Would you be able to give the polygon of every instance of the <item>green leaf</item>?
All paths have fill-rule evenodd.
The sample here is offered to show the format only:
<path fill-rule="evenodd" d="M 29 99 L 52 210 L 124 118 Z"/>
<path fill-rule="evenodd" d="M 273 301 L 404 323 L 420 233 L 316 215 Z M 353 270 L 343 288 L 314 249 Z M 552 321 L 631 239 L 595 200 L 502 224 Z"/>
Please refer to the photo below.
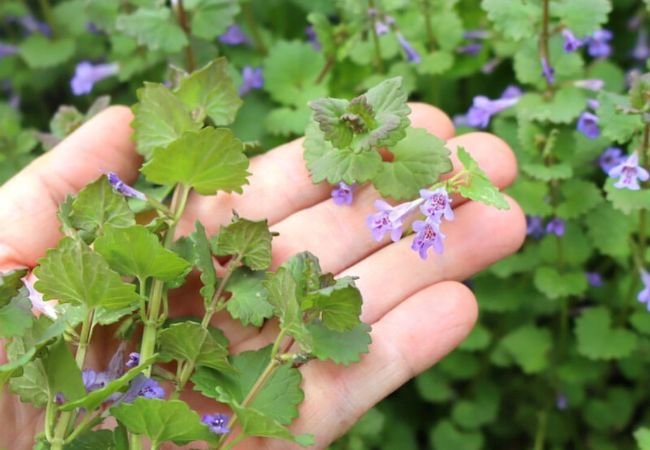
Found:
<path fill-rule="evenodd" d="M 195 225 L 196 231 L 192 233 L 191 238 L 193 245 L 193 251 L 195 258 L 194 263 L 201 273 L 200 278 L 203 285 L 199 291 L 204 300 L 204 305 L 210 305 L 216 292 L 217 278 L 212 255 L 210 242 L 208 239 L 204 226 L 199 221 L 195 221 Z"/>
<path fill-rule="evenodd" d="M 573 175 L 573 169 L 568 163 L 560 162 L 560 163 L 549 165 L 538 163 L 530 163 L 522 164 L 521 168 L 524 173 L 535 179 L 545 181 L 570 179 Z"/>
<path fill-rule="evenodd" d="M 232 223 L 224 227 L 222 226 L 218 234 L 212 242 L 212 247 L 215 254 L 220 256 L 231 255 L 242 261 L 248 267 L 253 270 L 265 270 L 270 266 L 272 258 L 271 249 L 272 234 L 269 230 L 267 220 L 257 221 L 251 221 L 243 218 L 235 217 Z"/>
<path fill-rule="evenodd" d="M 547 216 L 552 214 L 553 210 L 551 206 L 547 201 L 549 189 L 548 184 L 544 182 L 528 179 L 525 177 L 519 177 L 517 181 L 507 191 L 509 195 L 513 197 L 526 213 L 530 215 Z"/>
<path fill-rule="evenodd" d="M 458 147 L 457 151 L 459 159 L 468 174 L 466 182 L 460 185 L 458 189 L 459 193 L 466 198 L 494 206 L 500 209 L 509 209 L 509 205 L 504 197 L 492 183 L 484 172 L 478 165 L 478 164 L 464 148 Z"/>
<path fill-rule="evenodd" d="M 18 294 L 19 290 L 23 287 L 22 278 L 26 276 L 28 272 L 28 268 L 21 268 L 19 269 L 13 269 L 4 271 L 0 273 L 0 307 L 7 305 L 11 300 L 14 297 Z"/>
<path fill-rule="evenodd" d="M 305 105 L 311 100 L 325 96 L 327 92 L 327 79 L 319 84 L 315 83 L 325 63 L 325 58 L 323 54 L 317 51 L 309 43 L 294 41 L 290 42 L 284 41 L 278 41 L 270 50 L 264 62 L 264 88 L 271 96 L 275 100 L 283 104 L 301 107 Z"/>
<path fill-rule="evenodd" d="M 562 19 L 563 23 L 578 37 L 585 37 L 597 30 L 607 21 L 607 17 L 612 8 L 610 0 L 562 0 L 553 6 L 554 15 Z"/>
<path fill-rule="evenodd" d="M 190 263 L 178 256 L 173 252 L 163 247 L 157 236 L 149 231 L 143 225 L 134 225 L 127 228 L 118 228 L 111 226 L 106 227 L 103 234 L 95 240 L 95 250 L 105 258 L 112 268 L 123 275 L 131 275 L 143 280 L 150 277 L 166 281 L 170 281 L 187 274 L 191 267 Z"/>
<path fill-rule="evenodd" d="M 634 437 L 639 448 L 639 450 L 650 450 L 650 428 L 642 427 L 637 429 L 634 433 Z"/>
<path fill-rule="evenodd" d="M 604 188 L 607 198 L 615 209 L 627 214 L 636 211 L 650 209 L 650 189 L 631 190 L 629 189 L 613 187 L 617 180 L 610 177 L 606 180 Z"/>
<path fill-rule="evenodd" d="M 94 252 L 84 243 L 69 237 L 62 239 L 56 248 L 48 250 L 45 257 L 39 260 L 39 266 L 33 271 L 38 279 L 35 288 L 43 294 L 45 299 L 57 299 L 64 303 L 84 304 L 89 307 L 103 306 L 109 309 L 118 309 L 127 307 L 140 301 L 140 297 L 134 292 L 134 286 L 123 282 L 118 274 L 110 269 L 107 262 L 98 254 Z"/>
<path fill-rule="evenodd" d="M 472 330 L 459 347 L 460 350 L 467 351 L 478 351 L 486 349 L 489 346 L 492 336 L 491 332 L 482 324 L 478 323 Z"/>
<path fill-rule="evenodd" d="M 51 40 L 39 33 L 34 33 L 25 39 L 21 44 L 19 48 L 19 54 L 25 61 L 30 68 L 37 69 L 53 67 L 61 64 L 67 61 L 73 56 L 75 49 L 75 43 L 73 39 L 66 38 L 55 40 Z"/>
<path fill-rule="evenodd" d="M 548 329 L 538 327 L 531 325 L 525 325 L 510 332 L 501 340 L 500 344 L 521 368 L 525 374 L 539 373 L 548 367 L 548 354 L 552 346 L 552 342 L 551 335 Z"/>
<path fill-rule="evenodd" d="M 43 367 L 43 363 L 39 360 L 33 360 L 37 352 L 38 348 L 27 344 L 25 339 L 18 338 L 13 340 L 7 347 L 7 352 L 10 363 L 0 366 L 0 374 L 9 374 L 14 377 L 9 380 L 9 385 L 12 392 L 20 397 L 20 400 L 25 403 L 29 403 L 38 408 L 45 406 L 50 396 L 48 389 L 47 377 Z M 15 376 L 15 374 L 22 369 L 22 374 Z"/>
<path fill-rule="evenodd" d="M 240 10 L 239 3 L 235 0 L 197 0 L 188 2 L 187 8 L 192 11 L 190 26 L 191 31 L 193 35 L 207 40 L 212 40 L 223 33 L 233 21 L 234 17 L 238 14 Z"/>
<path fill-rule="evenodd" d="M 561 273 L 557 268 L 544 266 L 539 268 L 535 271 L 534 278 L 534 284 L 537 289 L 551 299 L 567 297 L 574 295 L 579 295 L 585 292 L 588 286 L 584 272 L 580 271 L 571 271 L 563 270 Z"/>
<path fill-rule="evenodd" d="M 390 148 L 395 160 L 388 162 L 382 162 L 380 171 L 373 179 L 373 184 L 384 197 L 391 197 L 398 200 L 412 198 L 418 194 L 419 190 L 436 182 L 442 174 L 447 173 L 452 170 L 452 164 L 449 156 L 450 152 L 445 146 L 444 142 L 423 129 L 409 128 L 406 133 L 406 137 Z"/>
<path fill-rule="evenodd" d="M 405 137 L 407 128 L 410 124 L 409 115 L 411 111 L 407 103 L 407 94 L 402 85 L 403 80 L 402 77 L 395 77 L 386 80 L 368 90 L 364 96 L 377 123 L 377 127 L 363 140 L 358 144 L 358 148 L 363 149 L 374 147 L 390 146 L 395 144 Z"/>
<path fill-rule="evenodd" d="M 277 421 L 267 416 L 252 408 L 246 408 L 236 405 L 231 405 L 238 418 L 244 433 L 248 436 L 255 436 L 287 440 L 298 444 L 304 447 L 314 446 L 315 440 L 313 436 L 308 434 L 294 435 Z"/>
<path fill-rule="evenodd" d="M 219 390 L 224 391 L 231 399 L 231 403 L 241 403 L 252 389 L 255 383 L 270 362 L 271 345 L 260 350 L 243 352 L 237 355 L 231 356 L 231 362 L 236 372 L 232 373 L 221 373 L 207 369 L 199 369 L 192 378 L 196 390 L 211 398 L 220 398 Z M 299 370 L 288 365 L 282 365 L 276 369 L 252 401 L 250 407 L 282 424 L 290 424 L 298 415 L 298 407 L 305 397 L 300 387 L 303 378 Z"/>
<path fill-rule="evenodd" d="M 184 402 L 179 400 L 148 399 L 139 397 L 130 404 L 122 403 L 118 406 L 111 408 L 112 415 L 133 434 L 146 436 L 157 444 L 169 441 L 180 444 L 203 440 L 213 444 L 217 443 L 217 435 L 213 434 L 201 421 L 201 417 Z"/>
<path fill-rule="evenodd" d="M 264 287 L 263 282 L 265 275 L 263 271 L 259 271 L 253 272 L 244 268 L 240 268 L 235 271 L 228 282 L 227 289 L 232 295 L 225 305 L 232 318 L 239 320 L 245 326 L 252 325 L 256 327 L 261 327 L 265 319 L 270 319 L 273 315 L 273 306 L 267 301 L 268 293 Z"/>
<path fill-rule="evenodd" d="M 499 406 L 499 392 L 495 385 L 485 383 L 480 389 L 472 400 L 461 399 L 460 401 L 455 401 L 452 411 L 452 417 L 456 423 L 466 429 L 477 429 L 483 426 L 493 423 L 497 417 Z"/>
<path fill-rule="evenodd" d="M 562 184 L 560 189 L 563 199 L 557 208 L 556 212 L 559 217 L 567 220 L 579 217 L 587 213 L 602 202 L 602 197 L 600 189 L 592 183 L 587 181 L 579 180 L 569 180 Z"/>
<path fill-rule="evenodd" d="M 332 185 L 344 180 L 347 184 L 362 183 L 370 180 L 381 170 L 382 159 L 378 152 L 372 151 L 353 152 L 349 149 L 337 149 L 329 142 L 324 139 L 322 132 L 315 124 L 310 124 L 307 129 L 304 144 L 304 156 L 314 184 L 327 180 Z"/>
<path fill-rule="evenodd" d="M 482 434 L 477 431 L 463 431 L 457 428 L 449 420 L 441 420 L 431 431 L 430 440 L 433 450 L 440 450 L 459 449 L 468 450 L 482 450 L 484 441 Z"/>
<path fill-rule="evenodd" d="M 125 227 L 135 224 L 135 218 L 124 197 L 113 190 L 107 178 L 102 176 L 82 189 L 71 204 L 68 219 L 71 225 L 93 235 L 98 234 L 105 226 L 110 225 L 118 227 Z"/>
<path fill-rule="evenodd" d="M 427 402 L 438 403 L 448 402 L 454 395 L 453 390 L 449 382 L 435 369 L 431 369 L 424 372 L 415 378 L 415 387 L 416 387 L 420 397 Z"/>
<path fill-rule="evenodd" d="M 53 135 L 60 139 L 65 138 L 81 125 L 84 123 L 84 115 L 79 112 L 75 106 L 61 105 L 56 112 L 50 121 L 50 129 Z"/>
<path fill-rule="evenodd" d="M 558 90 L 553 96 L 548 99 L 541 95 L 537 94 L 527 94 L 522 97 L 518 103 L 517 108 L 518 113 L 529 119 L 542 122 L 547 122 L 559 124 L 568 124 L 574 121 L 584 111 L 587 98 L 586 92 L 582 89 L 574 87 L 566 87 Z"/>
<path fill-rule="evenodd" d="M 605 360 L 625 358 L 630 355 L 636 350 L 638 341 L 636 334 L 628 330 L 621 328 L 612 328 L 612 320 L 610 312 L 603 307 L 595 307 L 584 312 L 576 320 L 575 332 L 577 340 L 577 349 L 580 354 L 590 359 L 597 360 Z"/>
<path fill-rule="evenodd" d="M 280 267 L 275 273 L 268 273 L 263 284 L 268 293 L 268 301 L 273 307 L 276 315 L 279 319 L 281 329 L 286 331 L 290 335 L 294 337 L 304 351 L 309 351 L 311 348 L 311 337 L 302 320 L 302 313 L 299 302 L 298 293 L 298 285 L 293 277 L 292 273 L 284 267 Z"/>
<path fill-rule="evenodd" d="M 278 136 L 302 135 L 310 120 L 310 112 L 307 106 L 298 108 L 288 107 L 275 108 L 268 113 L 264 119 L 264 127 L 271 133 Z"/>
<path fill-rule="evenodd" d="M 188 361 L 192 362 L 197 366 L 203 366 L 212 368 L 222 371 L 232 370 L 228 361 L 228 349 L 220 343 L 205 329 L 195 322 L 182 322 L 175 323 L 164 329 L 158 334 L 158 342 L 160 350 L 161 359 L 166 360 L 174 359 L 180 361 Z"/>
<path fill-rule="evenodd" d="M 372 340 L 370 334 L 371 327 L 364 323 L 360 323 L 354 328 L 345 332 L 339 332 L 331 330 L 320 323 L 316 322 L 307 326 L 313 345 L 312 354 L 317 358 L 324 361 L 331 360 L 338 364 L 342 364 L 346 366 L 361 360 L 361 356 L 369 351 L 369 346 Z"/>
<path fill-rule="evenodd" d="M 135 117 L 131 124 L 133 128 L 138 152 L 149 159 L 155 148 L 167 146 L 178 139 L 187 131 L 198 131 L 201 125 L 192 119 L 190 111 L 180 99 L 173 95 L 171 91 L 162 84 L 154 83 L 145 83 L 143 88 L 137 90 L 138 103 L 133 107 Z"/>
<path fill-rule="evenodd" d="M 444 73 L 453 67 L 454 61 L 454 55 L 447 51 L 442 50 L 440 51 L 435 51 L 432 53 L 424 55 L 421 62 L 417 66 L 418 73 L 425 75 L 439 75 Z"/>
<path fill-rule="evenodd" d="M 117 18 L 116 25 L 117 30 L 122 32 L 127 35 L 137 39 L 138 43 L 147 47 L 151 50 L 161 50 L 168 53 L 173 53 L 178 52 L 188 45 L 188 41 L 186 35 L 177 23 L 169 8 L 165 7 L 159 7 L 154 9 L 144 8 L 137 9 L 135 12 L 129 15 L 121 15 Z"/>
<path fill-rule="evenodd" d="M 284 262 L 281 267 L 285 268 L 290 271 L 297 286 L 298 297 L 301 298 L 309 292 L 317 290 L 321 288 L 321 282 L 322 270 L 318 258 L 313 254 L 307 251 L 304 251 L 293 256 Z"/>
<path fill-rule="evenodd" d="M 82 375 L 80 370 L 76 363 L 74 358 L 64 339 L 60 338 L 54 344 L 49 347 L 47 356 L 43 358 L 43 363 L 48 382 L 49 392 L 52 394 L 62 393 L 66 401 L 73 401 L 83 397 L 86 393 L 82 379 Z"/>
<path fill-rule="evenodd" d="M 26 299 L 26 295 L 21 295 L 20 297 L 16 297 L 8 304 L 0 308 L 0 338 L 9 338 L 21 336 L 32 326 L 33 321 L 33 317 L 29 309 L 31 303 Z"/>
<path fill-rule="evenodd" d="M 517 41 L 534 36 L 538 27 L 538 22 L 542 16 L 540 4 L 523 0 L 482 0 L 481 6 L 487 13 L 488 17 L 494 24 L 495 28 L 507 38 Z"/>
<path fill-rule="evenodd" d="M 104 450 L 119 450 L 115 443 L 113 430 L 99 430 L 98 431 L 88 432 L 82 434 L 64 447 L 65 450 L 95 450 L 99 449 Z"/>
<path fill-rule="evenodd" d="M 63 411 L 71 411 L 81 407 L 87 410 L 92 411 L 99 407 L 116 392 L 121 391 L 138 375 L 144 371 L 148 367 L 155 362 L 157 354 L 148 359 L 141 361 L 139 365 L 129 370 L 117 379 L 111 381 L 103 387 L 88 393 L 78 400 L 66 403 L 59 408 Z"/>
<path fill-rule="evenodd" d="M 207 127 L 197 132 L 193 131 L 186 132 L 178 139 L 168 145 L 154 150 L 152 158 L 143 166 L 142 171 L 149 181 L 161 184 L 171 185 L 179 183 L 192 187 L 199 193 L 203 195 L 211 195 L 219 191 L 242 193 L 242 186 L 247 183 L 248 174 L 247 170 L 249 162 L 243 152 L 243 145 L 228 129 Z"/>
<path fill-rule="evenodd" d="M 228 69 L 228 64 L 225 58 L 218 58 L 197 71 L 182 79 L 175 94 L 188 108 L 197 122 L 201 123 L 206 114 L 216 126 L 224 126 L 233 122 L 242 103 L 234 83 L 230 76 Z"/>
<path fill-rule="evenodd" d="M 349 331 L 355 328 L 360 322 L 359 317 L 361 313 L 362 300 L 360 292 L 354 283 L 354 278 L 350 277 L 344 277 L 337 280 L 335 284 L 309 293 L 301 302 L 301 307 L 307 315 L 313 317 L 319 321 L 326 327 L 331 330 L 341 332 Z"/>
<path fill-rule="evenodd" d="M 603 136 L 613 141 L 620 143 L 624 143 L 632 139 L 633 136 L 642 129 L 643 125 L 640 115 L 629 115 L 622 112 L 617 108 L 629 108 L 629 100 L 626 96 L 605 92 L 600 92 L 598 97 L 599 105 L 597 111 L 597 115 L 599 119 L 599 123 Z"/>

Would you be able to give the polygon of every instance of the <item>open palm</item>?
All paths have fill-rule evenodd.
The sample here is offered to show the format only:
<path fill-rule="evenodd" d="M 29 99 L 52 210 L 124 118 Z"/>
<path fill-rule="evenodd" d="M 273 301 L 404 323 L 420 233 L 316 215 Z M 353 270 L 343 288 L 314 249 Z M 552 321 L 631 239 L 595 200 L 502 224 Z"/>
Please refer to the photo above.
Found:
<path fill-rule="evenodd" d="M 347 429 L 368 409 L 415 375 L 425 370 L 457 346 L 472 328 L 478 314 L 474 296 L 461 281 L 520 247 L 526 230 L 523 213 L 512 200 L 510 210 L 502 211 L 481 204 L 454 199 L 456 219 L 446 225 L 445 252 L 423 261 L 410 248 L 412 237 L 396 243 L 374 241 L 364 222 L 379 195 L 371 186 L 357 190 L 353 207 L 336 206 L 329 197 L 330 187 L 312 184 L 304 164 L 300 139 L 252 159 L 250 185 L 244 187 L 244 195 L 222 194 L 209 198 L 193 194 L 177 233 L 190 233 L 195 220 L 200 220 L 211 234 L 230 221 L 234 209 L 240 216 L 254 220 L 266 218 L 279 235 L 273 242 L 273 267 L 299 251 L 308 250 L 318 256 L 325 271 L 359 277 L 357 284 L 364 298 L 362 319 L 373 327 L 371 351 L 358 364 L 345 368 L 314 360 L 303 367 L 305 397 L 300 417 L 291 428 L 296 432 L 316 434 L 317 449 L 324 448 Z M 131 111 L 123 107 L 112 107 L 95 117 L 57 147 L 34 162 L 0 188 L 0 271 L 21 266 L 33 267 L 47 248 L 55 246 L 60 236 L 55 212 L 66 194 L 74 193 L 103 173 L 114 170 L 126 180 L 134 180 L 141 161 L 130 138 Z M 505 142 L 487 133 L 471 133 L 455 137 L 452 123 L 443 112 L 425 104 L 411 104 L 413 126 L 425 129 L 446 141 L 452 152 L 460 145 L 468 150 L 499 188 L 507 187 L 516 177 L 516 160 Z M 0 401 L 0 448 L 21 450 L 32 449 L 32 438 L 43 422 L 36 411 L 5 394 Z M 230 340 L 232 353 L 259 348 L 273 341 L 278 330 L 271 321 L 263 329 L 245 328 L 223 313 L 214 317 L 212 324 L 222 329 Z M 202 314 L 198 285 L 191 283 L 170 295 L 170 310 L 176 315 Z M 87 363 L 89 367 L 103 368 L 114 349 L 108 334 L 96 333 Z M 283 449 L 294 448 L 285 442 L 252 439 L 238 449 Z M 199 412 L 215 411 L 215 404 L 187 390 L 183 397 Z M 6 360 L 0 344 L 0 364 Z"/>

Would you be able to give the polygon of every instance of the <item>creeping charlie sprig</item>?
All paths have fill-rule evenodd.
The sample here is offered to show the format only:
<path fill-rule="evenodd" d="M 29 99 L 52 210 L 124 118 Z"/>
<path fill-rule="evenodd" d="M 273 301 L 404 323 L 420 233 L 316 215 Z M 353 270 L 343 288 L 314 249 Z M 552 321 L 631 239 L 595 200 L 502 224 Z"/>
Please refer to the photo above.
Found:
<path fill-rule="evenodd" d="M 144 448 L 146 438 L 156 450 L 165 442 L 180 444 L 203 441 L 212 449 L 226 449 L 251 436 L 282 439 L 306 446 L 314 442 L 312 435 L 295 435 L 286 428 L 298 417 L 298 407 L 304 398 L 299 367 L 316 359 L 346 365 L 359 361 L 370 345 L 370 327 L 360 321 L 362 298 L 352 277 L 335 278 L 321 270 L 317 257 L 305 251 L 290 258 L 274 271 L 270 271 L 272 237 L 266 220 L 250 221 L 233 213 L 231 222 L 213 234 L 198 220 L 191 235 L 177 238 L 175 233 L 191 194 L 242 193 L 250 174 L 243 144 L 226 126 L 232 123 L 241 104 L 225 58 L 219 58 L 195 72 L 184 74 L 173 89 L 157 83 L 146 83 L 139 91 L 132 124 L 138 152 L 144 157 L 143 180 L 136 188 L 111 171 L 61 203 L 58 214 L 65 237 L 40 260 L 34 271 L 18 270 L 3 273 L 0 284 L 0 338 L 6 339 L 9 363 L 0 366 L 0 386 L 6 384 L 23 401 L 45 409 L 43 431 L 36 445 L 53 450 L 73 448 Z M 211 321 L 217 313 L 226 314 L 243 326 L 261 328 L 273 317 L 279 322 L 277 335 L 267 346 L 233 355 L 227 336 Z M 116 325 L 115 354 L 106 367 L 90 367 L 88 353 L 101 327 Z M 190 382 L 214 409 L 201 417 L 179 396 Z M 203 316 L 183 319 L 169 317 L 170 302 L 194 303 Z M 170 289 L 185 286 L 191 271 L 200 272 L 201 291 L 181 295 Z M 112 416 L 118 426 L 99 431 Z M 168 203 L 159 192 L 173 193 Z M 218 271 L 214 263 L 216 256 L 223 264 Z"/>
<path fill-rule="evenodd" d="M 412 222 L 412 229 L 415 234 L 411 247 L 425 260 L 429 247 L 442 254 L 444 235 L 441 230 L 442 219 L 453 220 L 452 199 L 451 195 L 455 194 L 506 210 L 509 204 L 467 151 L 460 146 L 456 151 L 463 169 L 441 181 L 440 177 L 453 171 L 450 153 L 442 140 L 422 129 L 411 127 L 406 93 L 402 87 L 402 78 L 396 77 L 384 81 L 351 100 L 324 98 L 310 102 L 312 120 L 307 129 L 304 145 L 307 166 L 315 183 L 326 181 L 337 186 L 332 193 L 333 200 L 340 205 L 352 205 L 352 187 L 370 183 L 383 196 L 398 200 L 417 198 L 394 206 L 379 198 L 375 203 L 378 212 L 368 217 L 367 223 L 375 240 L 380 241 L 387 232 L 393 241 L 400 240 L 414 212 L 420 211 L 425 219 Z"/>

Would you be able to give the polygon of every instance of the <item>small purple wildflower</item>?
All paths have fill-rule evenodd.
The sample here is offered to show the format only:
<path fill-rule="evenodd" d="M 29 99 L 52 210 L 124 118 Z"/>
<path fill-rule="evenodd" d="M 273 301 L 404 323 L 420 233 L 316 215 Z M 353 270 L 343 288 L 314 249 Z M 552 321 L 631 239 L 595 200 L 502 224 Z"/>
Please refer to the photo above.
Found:
<path fill-rule="evenodd" d="M 15 46 L 10 44 L 0 43 L 0 59 L 1 59 L 8 56 L 14 55 L 18 53 L 18 48 Z"/>
<path fill-rule="evenodd" d="M 264 85 L 263 69 L 261 67 L 255 68 L 251 66 L 245 66 L 242 71 L 242 83 L 239 89 L 239 95 L 242 96 L 246 95 L 249 92 L 254 89 L 261 89 Z"/>
<path fill-rule="evenodd" d="M 333 199 L 335 204 L 340 205 L 351 205 L 353 200 L 353 186 L 348 185 L 344 182 L 339 182 L 338 186 L 332 190 L 331 195 Z"/>
<path fill-rule="evenodd" d="M 587 102 L 587 107 L 592 110 L 595 111 L 599 108 L 600 104 L 600 102 L 596 99 L 588 99 Z"/>
<path fill-rule="evenodd" d="M 492 74 L 496 69 L 503 61 L 503 59 L 501 58 L 496 57 L 488 61 L 482 66 L 481 71 L 484 74 Z"/>
<path fill-rule="evenodd" d="M 305 28 L 305 34 L 309 43 L 311 44 L 313 48 L 317 50 L 321 50 L 321 46 L 314 28 L 311 24 Z"/>
<path fill-rule="evenodd" d="M 650 274 L 646 271 L 642 269 L 640 272 L 641 278 L 643 285 L 643 290 L 638 293 L 637 298 L 640 303 L 645 303 L 648 310 L 650 311 Z"/>
<path fill-rule="evenodd" d="M 57 405 L 63 405 L 65 402 L 65 397 L 63 393 L 61 392 L 57 392 L 54 398 L 54 403 Z"/>
<path fill-rule="evenodd" d="M 230 432 L 228 425 L 229 416 L 225 414 L 216 413 L 218 414 L 207 414 L 202 417 L 202 422 L 209 427 L 211 432 L 222 435 Z"/>
<path fill-rule="evenodd" d="M 140 363 L 140 353 L 136 352 L 133 352 L 128 355 L 128 358 L 125 364 L 126 368 L 133 368 L 139 365 Z"/>
<path fill-rule="evenodd" d="M 598 162 L 601 168 L 604 172 L 608 174 L 613 168 L 624 162 L 626 158 L 623 154 L 622 148 L 613 147 L 609 147 L 599 156 Z"/>
<path fill-rule="evenodd" d="M 84 369 L 82 372 L 82 380 L 85 388 L 87 392 L 91 392 L 105 387 L 112 380 L 108 377 L 106 372 L 97 372 L 91 369 Z"/>
<path fill-rule="evenodd" d="M 588 51 L 589 55 L 595 58 L 604 58 L 608 57 L 611 53 L 611 47 L 610 42 L 613 37 L 611 31 L 605 29 L 601 29 L 594 32 L 591 36 L 587 38 Z"/>
<path fill-rule="evenodd" d="M 467 115 L 465 114 L 457 114 L 453 116 L 453 122 L 456 128 L 457 127 L 466 126 L 470 126 L 468 120 Z"/>
<path fill-rule="evenodd" d="M 514 85 L 508 85 L 501 95 L 500 99 L 512 99 L 520 97 L 522 95 L 522 91 L 518 86 Z"/>
<path fill-rule="evenodd" d="M 106 175 L 109 182 L 115 191 L 121 194 L 126 197 L 134 198 L 142 200 L 146 200 L 146 195 L 125 183 L 115 172 L 108 172 Z"/>
<path fill-rule="evenodd" d="M 578 49 L 584 45 L 584 42 L 576 37 L 570 29 L 564 28 L 562 31 L 562 35 L 564 39 L 563 49 L 568 53 L 574 52 Z"/>
<path fill-rule="evenodd" d="M 156 381 L 141 374 L 131 381 L 128 391 L 118 400 L 126 403 L 130 403 L 138 397 L 142 397 L 150 399 L 160 399 L 164 398 L 166 394 L 165 391 L 160 384 Z"/>
<path fill-rule="evenodd" d="M 370 215 L 367 219 L 367 225 L 371 230 L 373 238 L 378 242 L 384 237 L 385 233 L 390 233 L 391 239 L 395 242 L 401 238 L 403 232 L 402 228 L 404 224 L 404 220 L 424 201 L 420 198 L 413 201 L 400 204 L 394 207 L 383 200 L 376 200 L 374 204 L 378 212 Z"/>
<path fill-rule="evenodd" d="M 541 61 L 542 69 L 542 73 L 548 84 L 551 85 L 555 83 L 555 71 L 554 69 L 551 65 L 547 58 L 542 58 Z"/>
<path fill-rule="evenodd" d="M 556 217 L 547 223 L 546 228 L 546 234 L 553 234 L 559 237 L 563 236 L 565 232 L 565 224 L 564 220 Z"/>
<path fill-rule="evenodd" d="M 648 43 L 648 34 L 645 29 L 641 29 L 638 34 L 637 41 L 635 46 L 632 51 L 632 57 L 637 60 L 641 62 L 645 62 L 650 56 L 650 47 Z"/>
<path fill-rule="evenodd" d="M 587 79 L 583 80 L 578 80 L 574 82 L 574 86 L 585 89 L 593 91 L 600 91 L 604 86 L 604 81 L 599 79 Z"/>
<path fill-rule="evenodd" d="M 218 39 L 221 43 L 232 46 L 236 46 L 250 43 L 249 39 L 238 25 L 233 24 L 221 35 L 220 35 Z"/>
<path fill-rule="evenodd" d="M 467 114 L 467 123 L 471 126 L 481 128 L 486 128 L 489 124 L 490 120 L 493 115 L 498 113 L 515 105 L 519 101 L 519 97 L 507 98 L 500 98 L 495 100 L 491 100 L 484 96 L 478 96 L 473 99 L 473 103 Z"/>
<path fill-rule="evenodd" d="M 457 48 L 456 51 L 457 53 L 462 54 L 470 55 L 474 55 L 478 54 L 481 50 L 483 46 L 483 44 L 479 43 L 472 43 Z"/>
<path fill-rule="evenodd" d="M 445 188 L 442 187 L 432 191 L 425 189 L 420 190 L 420 195 L 424 202 L 420 207 L 421 212 L 426 215 L 428 220 L 435 223 L 441 223 L 443 216 L 446 220 L 450 221 L 454 219 L 454 213 L 451 207 L 452 200 L 449 196 Z"/>
<path fill-rule="evenodd" d="M 27 34 L 40 33 L 48 37 L 51 37 L 52 31 L 49 25 L 41 21 L 37 20 L 34 16 L 30 15 L 26 15 L 12 19 L 15 21 L 22 27 Z"/>
<path fill-rule="evenodd" d="M 440 255 L 443 251 L 443 239 L 446 237 L 441 232 L 439 228 L 439 224 L 427 220 L 425 221 L 415 221 L 413 224 L 413 229 L 416 233 L 411 248 L 416 251 L 417 251 L 422 260 L 427 260 L 427 249 L 432 248 Z"/>
<path fill-rule="evenodd" d="M 556 407 L 558 410 L 563 411 L 567 409 L 568 405 L 568 401 L 567 396 L 561 393 L 558 393 L 556 397 Z"/>
<path fill-rule="evenodd" d="M 118 73 L 119 67 L 116 63 L 108 64 L 98 64 L 94 65 L 87 61 L 83 61 L 76 65 L 75 73 L 70 83 L 71 88 L 74 95 L 78 96 L 89 93 L 92 91 L 94 84 L 102 80 Z"/>
<path fill-rule="evenodd" d="M 603 280 L 601 274 L 597 272 L 586 272 L 586 277 L 589 285 L 593 287 L 602 287 L 603 285 Z"/>
<path fill-rule="evenodd" d="M 417 64 L 421 63 L 421 57 L 418 52 L 414 49 L 410 43 L 401 33 L 397 31 L 396 36 L 402 48 L 406 54 L 408 61 Z"/>
<path fill-rule="evenodd" d="M 544 234 L 544 227 L 542 218 L 538 216 L 526 216 L 527 228 L 526 234 L 536 239 L 541 238 Z"/>
<path fill-rule="evenodd" d="M 584 111 L 580 116 L 577 123 L 577 130 L 590 139 L 597 139 L 600 135 L 599 120 L 597 116 L 589 112 Z"/>
<path fill-rule="evenodd" d="M 463 37 L 466 39 L 483 40 L 488 38 L 489 36 L 489 32 L 485 30 L 481 29 L 476 29 L 478 30 L 468 30 L 464 32 Z"/>
<path fill-rule="evenodd" d="M 647 181 L 650 177 L 648 171 L 639 165 L 637 152 L 635 152 L 628 157 L 625 161 L 611 169 L 608 174 L 611 177 L 620 179 L 613 186 L 620 189 L 640 190 L 639 181 Z"/>

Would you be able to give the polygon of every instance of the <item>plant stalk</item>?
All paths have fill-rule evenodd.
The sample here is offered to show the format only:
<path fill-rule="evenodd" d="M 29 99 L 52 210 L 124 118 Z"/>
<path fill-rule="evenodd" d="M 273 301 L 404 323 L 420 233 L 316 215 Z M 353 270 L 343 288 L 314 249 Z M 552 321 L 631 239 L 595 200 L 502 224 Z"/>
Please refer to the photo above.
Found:
<path fill-rule="evenodd" d="M 372 37 L 375 56 L 375 62 L 378 68 L 381 73 L 385 73 L 385 69 L 382 58 L 381 53 L 381 48 L 378 35 L 376 29 L 377 16 L 378 12 L 375 6 L 375 0 L 368 0 L 369 10 L 374 11 L 374 14 L 372 15 L 371 34 Z"/>
<path fill-rule="evenodd" d="M 196 66 L 196 62 L 191 43 L 191 29 L 183 3 L 183 0 L 177 0 L 176 7 L 176 14 L 178 22 L 180 26 L 183 30 L 187 38 L 188 43 L 184 50 L 185 54 L 186 63 L 186 67 L 187 71 L 191 73 L 195 70 Z"/>

